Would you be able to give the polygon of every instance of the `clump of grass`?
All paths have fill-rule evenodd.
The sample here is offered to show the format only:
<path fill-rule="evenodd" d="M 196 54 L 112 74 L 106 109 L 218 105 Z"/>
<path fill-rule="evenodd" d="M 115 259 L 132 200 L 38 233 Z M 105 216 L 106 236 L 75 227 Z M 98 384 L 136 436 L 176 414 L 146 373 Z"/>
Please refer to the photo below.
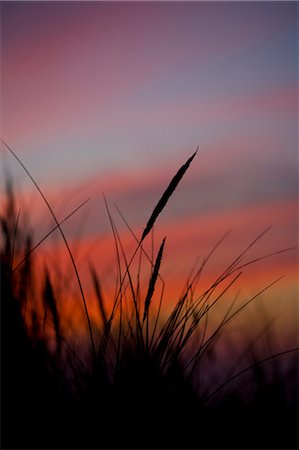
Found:
<path fill-rule="evenodd" d="M 91 265 L 90 271 L 102 321 L 92 324 L 85 295 L 72 251 L 51 206 L 25 166 L 6 143 L 7 148 L 27 173 L 42 197 L 57 225 L 39 242 L 33 245 L 31 234 L 22 229 L 20 223 L 20 211 L 16 211 L 12 186 L 8 184 L 6 198 L 6 208 L 1 216 L 1 284 L 2 288 L 1 311 L 2 352 L 4 367 L 3 385 L 5 389 L 4 406 L 6 414 L 3 443 L 6 448 L 100 448 L 147 448 L 199 448 L 232 447 L 245 448 L 248 443 L 248 426 L 254 438 L 249 445 L 258 448 L 294 445 L 295 439 L 293 432 L 294 410 L 284 405 L 283 414 L 279 414 L 282 433 L 277 432 L 269 436 L 269 427 L 277 423 L 277 409 L 273 400 L 263 412 L 265 432 L 259 426 L 259 403 L 256 396 L 250 405 L 245 405 L 237 393 L 242 387 L 242 381 L 229 393 L 226 388 L 251 372 L 260 390 L 265 391 L 266 365 L 295 354 L 296 348 L 277 353 L 273 352 L 262 359 L 255 356 L 249 365 L 240 367 L 232 374 L 215 386 L 204 382 L 203 372 L 209 368 L 216 345 L 227 325 L 249 305 L 281 279 L 275 280 L 238 306 L 232 301 L 219 324 L 211 329 L 209 321 L 218 304 L 229 295 L 246 267 L 265 257 L 273 256 L 281 251 L 252 260 L 246 258 L 249 251 L 267 233 L 267 228 L 244 249 L 207 289 L 200 291 L 198 282 L 207 262 L 226 237 L 220 239 L 190 279 L 170 312 L 162 315 L 163 305 L 164 281 L 160 274 L 166 242 L 164 237 L 156 256 L 147 254 L 144 243 L 153 231 L 154 224 L 195 157 L 196 151 L 181 167 L 171 181 L 152 212 L 140 239 L 136 235 L 119 212 L 136 242 L 136 249 L 130 258 L 126 252 L 106 200 L 104 199 L 114 239 L 117 257 L 117 284 L 111 309 L 105 303 L 99 276 Z M 73 344 L 64 339 L 59 298 L 65 293 L 59 293 L 46 267 L 41 289 L 36 282 L 33 267 L 34 253 L 42 242 L 57 229 L 59 230 L 72 262 L 84 306 L 91 346 L 91 359 L 88 365 L 80 357 Z M 142 273 L 141 264 L 143 256 L 149 262 L 150 272 L 146 289 L 142 290 Z M 227 434 L 231 421 L 235 421 L 238 432 Z M 284 385 L 283 376 L 276 378 L 279 389 L 272 391 L 272 396 Z M 49 328 L 56 341 L 54 347 L 49 344 Z M 17 252 L 20 262 L 14 267 L 14 256 Z M 133 269 L 133 263 L 137 260 L 137 274 Z M 158 309 L 154 310 L 154 299 L 158 301 Z M 94 338 L 95 328 L 99 337 L 98 342 Z M 63 220 L 69 220 L 75 211 Z M 256 390 L 253 382 L 251 392 Z M 286 430 L 289 437 L 284 439 Z"/>

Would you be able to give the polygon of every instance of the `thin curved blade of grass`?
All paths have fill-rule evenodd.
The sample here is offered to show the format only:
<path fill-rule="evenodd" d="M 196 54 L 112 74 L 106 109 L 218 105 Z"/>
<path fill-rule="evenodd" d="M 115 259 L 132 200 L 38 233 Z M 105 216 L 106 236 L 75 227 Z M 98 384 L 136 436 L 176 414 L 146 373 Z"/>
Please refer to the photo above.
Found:
<path fill-rule="evenodd" d="M 191 280 L 191 273 L 190 275 L 190 279 L 187 283 L 186 288 L 188 289 L 189 286 L 195 291 L 200 277 L 203 272 L 204 269 L 208 262 L 216 251 L 224 241 L 231 232 L 232 231 L 231 229 L 227 231 L 222 236 L 216 243 L 212 248 L 207 255 L 203 260 L 199 268 Z"/>
<path fill-rule="evenodd" d="M 149 349 L 151 349 L 154 341 L 156 330 L 158 325 L 161 312 L 163 298 L 164 296 L 164 292 L 165 284 L 166 283 L 162 282 L 162 286 L 159 303 L 158 310 L 156 316 L 155 322 L 152 333 L 151 334 L 151 339 L 149 345 Z"/>
<path fill-rule="evenodd" d="M 117 235 L 117 232 L 104 192 L 103 194 L 103 198 L 114 240 L 116 253 L 116 261 L 118 272 L 117 270 L 116 291 L 115 298 L 112 310 L 109 316 L 109 319 L 106 317 L 105 325 L 103 335 L 101 340 L 99 354 L 103 356 L 106 351 L 109 339 L 111 338 L 116 348 L 117 348 L 118 344 L 115 344 L 113 336 L 111 332 L 111 328 L 114 317 L 115 312 L 118 307 L 118 297 L 120 294 L 120 307 L 123 299 L 123 292 L 122 288 L 123 284 L 121 264 L 120 252 Z M 121 319 L 120 317 L 119 326 L 119 340 L 121 333 Z M 118 278 L 120 284 L 119 291 L 117 286 Z M 119 349 L 117 349 L 117 356 L 119 354 Z"/>
<path fill-rule="evenodd" d="M 139 240 L 138 238 L 130 226 L 128 222 L 123 214 L 117 205 L 114 202 L 114 206 L 124 223 L 131 234 L 137 243 L 138 244 L 139 244 Z M 153 269 L 154 267 L 154 265 L 153 258 L 150 257 L 142 245 L 140 245 L 140 248 L 142 252 L 143 253 L 150 264 Z M 158 277 L 164 286 L 165 282 L 159 273 L 158 272 Z"/>
<path fill-rule="evenodd" d="M 185 371 L 192 363 L 193 365 L 190 371 L 190 376 L 195 369 L 198 364 L 199 361 L 207 351 L 210 346 L 213 342 L 215 343 L 217 338 L 221 332 L 222 326 L 227 318 L 228 318 L 239 296 L 239 292 L 237 294 L 233 300 L 224 316 L 214 332 L 213 333 L 213 339 L 209 340 L 209 344 L 205 346 L 205 350 L 202 352 L 201 350 L 204 344 L 205 335 L 203 333 L 200 344 L 199 343 L 198 349 L 194 355 L 192 357 L 186 364 L 184 367 Z"/>
<path fill-rule="evenodd" d="M 175 305 L 172 312 L 166 321 L 154 343 L 153 338 L 152 338 L 150 346 L 155 354 L 158 360 L 162 362 L 162 361 L 167 355 L 168 350 L 171 346 L 172 340 L 174 336 L 175 329 L 177 328 L 177 323 L 180 319 L 182 309 L 186 300 L 188 292 L 186 292 L 185 296 Z"/>
<path fill-rule="evenodd" d="M 172 323 L 172 329 L 170 323 L 168 319 L 168 326 L 166 323 L 164 329 L 160 333 L 157 339 L 156 344 L 162 339 L 162 341 L 168 340 L 167 334 L 169 337 L 174 334 L 174 333 L 182 322 L 185 323 L 184 327 L 186 326 L 186 322 L 192 314 L 193 309 L 194 311 L 194 306 L 187 307 L 185 315 L 181 316 L 181 310 L 187 299 L 188 293 L 190 291 L 192 291 L 194 285 L 196 285 L 197 279 L 200 275 L 204 268 L 204 267 L 212 255 L 225 239 L 232 230 L 228 230 L 216 243 L 209 253 L 205 258 L 199 269 L 194 276 L 192 280 L 187 282 L 187 286 L 181 296 L 182 297 L 176 306 L 172 314 L 169 318 Z M 151 347 L 153 343 L 153 336 L 150 345 Z"/>
<path fill-rule="evenodd" d="M 296 250 L 296 247 L 289 247 L 287 248 L 273 252 L 251 260 L 241 265 L 236 267 L 233 271 L 236 271 L 253 264 L 260 261 L 271 257 L 276 256 L 289 251 Z"/>
<path fill-rule="evenodd" d="M 105 325 L 107 324 L 108 320 L 102 292 L 100 281 L 98 276 L 94 267 L 90 264 L 90 271 L 92 278 L 95 291 L 98 302 L 99 308 L 104 324 Z"/>
<path fill-rule="evenodd" d="M 44 296 L 45 307 L 50 310 L 52 316 L 57 344 L 57 349 L 60 354 L 61 348 L 61 342 L 60 335 L 61 337 L 60 326 L 60 322 L 59 313 L 57 307 L 57 301 L 54 292 L 53 285 L 51 281 L 48 269 L 46 269 L 45 272 L 44 293 L 43 298 Z"/>
<path fill-rule="evenodd" d="M 144 308 L 143 323 L 148 315 L 150 305 L 154 291 L 161 263 L 166 237 L 164 237 L 157 256 L 153 271 L 150 279 L 147 293 L 145 301 Z"/>
<path fill-rule="evenodd" d="M 60 333 L 59 338 L 60 340 L 67 349 L 68 350 L 70 355 L 76 360 L 84 371 L 87 372 L 88 369 L 86 365 L 79 356 L 72 346 L 65 337 L 61 334 Z M 43 327 L 45 328 L 46 326 L 51 329 L 55 331 L 55 327 L 52 322 L 53 321 L 49 321 L 46 317 L 46 322 L 44 316 L 43 318 L 38 314 L 36 314 L 36 316 L 37 320 L 43 323 Z M 33 309 L 28 307 L 25 308 L 26 312 L 31 313 L 33 312 Z"/>
<path fill-rule="evenodd" d="M 19 220 L 21 209 L 19 209 L 18 213 L 14 230 L 13 242 L 12 245 L 11 260 L 11 264 L 10 265 L 12 271 L 14 256 L 15 246 L 17 234 L 17 231 Z"/>
<path fill-rule="evenodd" d="M 117 238 L 116 233 L 116 229 L 110 210 L 105 194 L 104 193 L 102 194 L 104 202 L 110 225 L 113 236 L 115 246 L 116 256 L 116 262 L 118 271 L 117 273 L 117 277 L 118 279 L 116 283 L 116 287 L 115 302 L 117 302 L 117 290 L 118 292 L 117 284 L 119 280 L 120 285 L 119 290 L 122 299 L 122 284 L 123 286 L 122 279 L 123 281 L 122 274 L 120 252 Z M 116 307 L 116 304 L 114 304 L 112 312 L 113 312 L 115 307 Z"/>
<path fill-rule="evenodd" d="M 295 352 L 299 351 L 298 347 L 291 349 L 274 354 L 271 355 L 263 359 L 256 362 L 245 368 L 236 374 L 232 376 L 219 386 L 202 401 L 206 403 L 228 384 L 246 372 L 249 371 L 262 364 L 273 359 Z"/>
<path fill-rule="evenodd" d="M 268 334 L 269 334 L 269 330 L 273 330 L 273 326 L 275 322 L 280 318 L 277 317 L 275 318 L 270 320 L 266 320 L 265 325 L 260 332 L 253 339 L 249 339 L 249 343 L 248 344 L 244 349 L 230 372 L 231 374 L 229 378 L 235 374 L 239 366 L 240 368 L 240 363 L 247 357 L 254 352 L 256 347 L 255 345 L 261 338 L 262 337 Z M 268 353 L 271 354 L 275 354 L 272 350 Z"/>
<path fill-rule="evenodd" d="M 143 232 L 140 242 L 141 243 L 151 230 L 157 218 L 160 214 L 164 208 L 168 201 L 170 197 L 173 193 L 186 171 L 189 167 L 197 152 L 198 147 L 196 151 L 186 162 L 178 171 L 171 181 L 167 188 L 158 202 L 151 215 Z"/>
<path fill-rule="evenodd" d="M 270 256 L 274 256 L 275 254 L 279 254 L 292 249 L 292 248 L 286 249 L 263 256 L 242 264 L 238 266 L 237 264 L 242 260 L 244 255 L 247 253 L 250 248 L 254 246 L 256 242 L 260 239 L 268 232 L 272 225 L 270 225 L 249 244 L 246 248 L 228 267 L 203 294 L 201 294 L 199 298 L 195 300 L 194 305 L 189 308 L 188 312 L 190 317 L 194 308 L 197 308 L 200 303 L 205 299 L 206 303 L 212 295 L 217 287 L 218 286 L 236 271 L 242 268 L 252 264 L 257 261 L 259 261 Z M 195 280 L 195 276 L 190 285 L 190 287 Z"/>
<path fill-rule="evenodd" d="M 125 289 L 123 286 L 126 276 L 128 277 L 129 285 L 131 290 L 135 313 L 137 336 L 139 340 L 138 342 L 143 346 L 142 328 L 140 321 L 140 315 L 137 302 L 136 295 L 134 288 L 130 271 L 130 266 L 140 246 L 140 242 L 133 256 L 129 262 L 127 260 L 126 254 L 124 249 L 117 229 L 112 218 L 108 204 L 105 196 L 103 193 L 103 198 L 110 223 L 115 243 L 117 254 L 119 273 L 120 280 L 119 278 L 120 285 L 114 301 L 113 307 L 106 325 L 102 340 L 105 346 L 107 346 L 108 339 L 111 334 L 111 326 L 117 309 L 120 308 L 119 331 L 117 349 L 116 354 L 117 358 L 115 366 L 115 374 L 118 368 L 121 346 L 120 348 L 122 329 L 122 305 L 124 298 Z M 122 255 L 125 266 L 125 275 L 122 277 L 120 255 Z M 101 342 L 100 348 L 105 349 Z"/>
<path fill-rule="evenodd" d="M 24 257 L 12 270 L 12 272 L 15 272 L 38 247 L 56 230 L 66 221 L 82 207 L 90 200 L 88 199 L 82 203 L 59 223 L 59 226 L 57 225 L 50 230 L 47 234 L 34 245 Z"/>
<path fill-rule="evenodd" d="M 140 311 L 139 311 L 136 297 L 136 293 L 134 287 L 131 274 L 123 245 L 121 240 L 117 229 L 115 229 L 115 232 L 118 242 L 123 258 L 126 267 L 126 271 L 132 296 L 133 303 L 135 312 L 135 322 L 137 334 L 138 341 L 137 341 L 141 346 L 141 348 L 144 348 L 144 344 L 143 340 L 142 329 L 140 318 Z"/>
<path fill-rule="evenodd" d="M 199 357 L 211 343 L 215 337 L 225 326 L 230 321 L 243 310 L 251 303 L 257 298 L 260 296 L 283 278 L 283 276 L 281 276 L 269 284 L 252 297 L 246 302 L 242 305 L 223 321 L 221 323 L 207 340 L 201 346 L 196 354 Z"/>
<path fill-rule="evenodd" d="M 226 276 L 226 274 L 231 273 L 231 271 L 235 270 L 235 269 L 239 262 L 241 262 L 243 258 L 254 245 L 273 227 L 273 224 L 271 224 L 252 241 L 241 253 L 227 268 L 224 272 L 220 277 L 221 278 Z"/>
<path fill-rule="evenodd" d="M 67 250 L 69 254 L 78 284 L 85 311 L 91 343 L 91 347 L 94 360 L 96 362 L 96 354 L 94 341 L 92 329 L 86 301 L 82 285 L 77 267 L 71 250 L 65 235 L 50 204 L 47 199 L 40 187 L 24 164 L 8 144 L 1 138 L 0 139 L 3 144 L 11 154 L 18 162 L 24 170 L 36 188 L 42 198 L 54 220 L 64 242 Z"/>

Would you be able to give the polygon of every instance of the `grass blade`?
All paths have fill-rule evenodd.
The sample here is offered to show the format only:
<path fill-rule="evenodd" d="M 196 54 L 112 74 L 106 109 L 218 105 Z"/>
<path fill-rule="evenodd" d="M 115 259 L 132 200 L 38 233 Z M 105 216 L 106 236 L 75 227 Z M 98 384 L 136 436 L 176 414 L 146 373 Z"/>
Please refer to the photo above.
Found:
<path fill-rule="evenodd" d="M 20 215 L 21 209 L 19 209 L 18 213 L 14 230 L 13 241 L 12 245 L 11 258 L 11 269 L 12 271 L 14 257 L 15 245 L 16 243 L 17 231 Z"/>
<path fill-rule="evenodd" d="M 155 286 L 157 279 L 161 263 L 166 238 L 165 236 L 160 247 L 154 267 L 150 280 L 146 298 L 145 301 L 144 308 L 143 323 L 148 315 L 148 313 L 149 309 L 151 300 L 153 295 Z"/>
<path fill-rule="evenodd" d="M 172 179 L 167 188 L 158 202 L 151 215 L 143 232 L 140 243 L 141 243 L 151 230 L 157 218 L 164 208 L 168 201 L 170 197 L 173 193 L 195 156 L 199 148 L 197 148 L 196 152 L 188 159 L 184 165 L 180 168 L 176 174 Z"/>
<path fill-rule="evenodd" d="M 99 278 L 96 272 L 96 271 L 92 265 L 90 265 L 90 271 L 92 278 L 95 291 L 98 302 L 99 308 L 104 324 L 106 326 L 108 321 L 107 317 L 106 308 L 105 308 L 103 296 Z"/>
<path fill-rule="evenodd" d="M 47 207 L 55 222 L 57 227 L 58 228 L 70 257 L 75 274 L 78 284 L 80 292 L 84 307 L 86 317 L 91 341 L 91 345 L 94 361 L 96 360 L 96 356 L 95 347 L 89 314 L 85 297 L 82 285 L 77 267 L 71 250 L 65 235 L 62 229 L 52 208 L 43 192 L 33 177 L 24 164 L 8 144 L 2 139 L 0 139 L 3 144 L 11 154 L 18 162 L 24 170 L 38 191 Z"/>
<path fill-rule="evenodd" d="M 82 203 L 59 223 L 59 225 L 54 226 L 49 232 L 32 247 L 24 257 L 12 270 L 14 272 L 22 265 L 31 254 L 34 251 L 43 243 L 46 239 L 66 221 L 82 207 L 90 200 L 88 199 Z"/>
<path fill-rule="evenodd" d="M 44 291 L 44 299 L 46 311 L 49 309 L 52 316 L 57 344 L 58 355 L 61 351 L 61 342 L 60 335 L 61 337 L 60 326 L 60 320 L 59 313 L 57 307 L 57 301 L 54 293 L 53 286 L 50 277 L 49 272 L 46 268 L 45 274 Z M 45 317 L 44 322 L 46 319 L 46 312 Z"/>
<path fill-rule="evenodd" d="M 291 353 L 299 351 L 298 347 L 291 349 L 274 354 L 271 355 L 263 359 L 256 362 L 245 368 L 236 374 L 232 376 L 219 386 L 202 401 L 206 403 L 228 384 L 246 372 L 251 370 L 260 365 L 268 361 L 288 354 Z"/>

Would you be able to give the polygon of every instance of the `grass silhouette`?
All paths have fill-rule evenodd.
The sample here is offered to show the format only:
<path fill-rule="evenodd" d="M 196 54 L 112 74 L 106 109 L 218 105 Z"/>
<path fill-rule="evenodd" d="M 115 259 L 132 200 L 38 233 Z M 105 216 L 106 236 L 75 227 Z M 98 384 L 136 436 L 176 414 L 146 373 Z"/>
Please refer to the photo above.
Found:
<path fill-rule="evenodd" d="M 73 254 L 61 227 L 78 209 L 59 222 L 50 204 L 28 170 L 8 145 L 4 144 L 26 172 L 42 197 L 57 225 L 37 243 L 33 243 L 32 233 L 21 226 L 11 183 L 7 183 L 5 207 L 1 215 L 1 274 L 2 448 L 296 448 L 297 372 L 297 347 L 278 352 L 270 348 L 267 357 L 260 357 L 255 342 L 242 343 L 249 364 L 239 366 L 215 384 L 204 379 L 204 373 L 212 378 L 212 360 L 217 357 L 216 344 L 223 339 L 224 328 L 243 312 L 245 308 L 281 279 L 275 280 L 237 307 L 233 300 L 219 324 L 210 331 L 210 318 L 219 302 L 228 295 L 234 296 L 232 290 L 245 268 L 261 259 L 278 254 L 287 249 L 246 261 L 247 253 L 267 232 L 269 227 L 253 240 L 228 266 L 207 289 L 198 294 L 197 285 L 207 263 L 226 237 L 221 238 L 193 274 L 170 312 L 166 313 L 163 308 L 164 281 L 160 274 L 166 238 L 161 241 L 156 257 L 145 250 L 144 241 L 153 233 L 153 227 L 196 154 L 192 155 L 171 180 L 150 216 L 140 240 L 119 212 L 136 242 L 136 248 L 131 257 L 127 255 L 107 201 L 104 199 L 117 253 L 117 283 L 112 306 L 105 302 L 99 277 L 94 267 L 89 267 L 101 320 L 95 324 L 90 316 L 86 299 Z M 84 357 L 65 336 L 62 317 L 61 300 L 66 293 L 52 281 L 50 267 L 44 267 L 42 283 L 38 280 L 34 262 L 34 252 L 57 228 L 60 232 L 70 257 L 84 307 L 90 346 L 84 347 Z M 151 270 L 146 289 L 142 289 L 142 258 L 146 259 Z M 159 307 L 154 306 L 154 297 Z"/>

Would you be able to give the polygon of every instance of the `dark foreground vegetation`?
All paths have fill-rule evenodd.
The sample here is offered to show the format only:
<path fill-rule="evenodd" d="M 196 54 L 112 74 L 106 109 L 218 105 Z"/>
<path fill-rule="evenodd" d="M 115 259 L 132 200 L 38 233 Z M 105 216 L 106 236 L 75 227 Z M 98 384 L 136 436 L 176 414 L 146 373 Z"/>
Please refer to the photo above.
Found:
<path fill-rule="evenodd" d="M 126 255 L 108 207 L 107 212 L 110 219 L 118 256 L 118 282 L 113 305 L 109 310 L 103 302 L 99 279 L 95 270 L 90 268 L 101 315 L 100 323 L 92 323 L 88 313 L 88 306 L 74 259 L 73 268 L 84 308 L 88 342 L 83 352 L 77 352 L 75 346 L 65 338 L 59 303 L 62 295 L 45 267 L 42 283 L 36 281 L 32 235 L 21 227 L 12 189 L 9 183 L 1 218 L 1 448 L 8 448 L 198 448 L 297 448 L 297 362 L 298 352 L 293 348 L 279 354 L 271 353 L 261 359 L 254 345 L 247 347 L 247 362 L 234 369 L 230 377 L 226 375 L 215 386 L 208 378 L 209 366 L 213 361 L 214 349 L 227 323 L 234 320 L 259 294 L 236 306 L 232 302 L 219 325 L 208 333 L 208 315 L 230 290 L 249 261 L 243 261 L 248 249 L 261 237 L 263 233 L 224 271 L 209 289 L 195 294 L 195 288 L 206 261 L 198 269 L 166 318 L 161 312 L 163 297 L 156 286 L 164 284 L 159 272 L 165 244 L 163 240 L 155 257 L 149 256 L 143 248 L 143 242 L 150 236 L 153 225 L 192 161 L 193 155 L 174 177 L 152 213 L 141 238 L 137 238 L 136 250 L 133 256 Z M 140 278 L 133 276 L 132 262 L 142 254 L 152 268 L 144 298 L 139 285 Z M 160 308 L 153 310 L 153 298 L 161 295 Z M 57 229 L 65 240 L 63 232 L 54 216 Z M 16 268 L 15 259 L 22 262 Z"/>

